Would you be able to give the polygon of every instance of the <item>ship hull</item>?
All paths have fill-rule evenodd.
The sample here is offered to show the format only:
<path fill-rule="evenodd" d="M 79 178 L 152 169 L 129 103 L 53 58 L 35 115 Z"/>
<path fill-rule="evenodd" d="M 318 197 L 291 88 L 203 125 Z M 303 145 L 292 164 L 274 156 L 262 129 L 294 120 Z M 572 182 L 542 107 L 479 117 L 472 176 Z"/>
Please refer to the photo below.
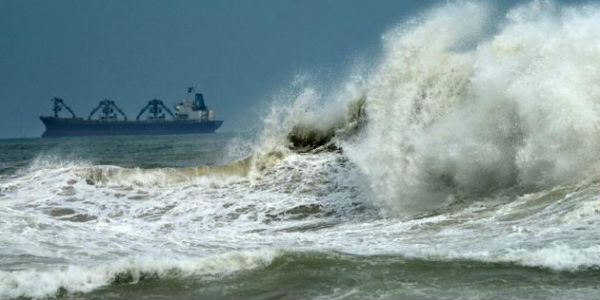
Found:
<path fill-rule="evenodd" d="M 46 128 L 42 137 L 92 136 L 134 135 L 158 135 L 181 134 L 212 133 L 216 131 L 224 121 L 206 121 L 184 120 L 163 120 L 147 121 L 95 120 L 73 119 L 49 117 L 40 117 Z"/>

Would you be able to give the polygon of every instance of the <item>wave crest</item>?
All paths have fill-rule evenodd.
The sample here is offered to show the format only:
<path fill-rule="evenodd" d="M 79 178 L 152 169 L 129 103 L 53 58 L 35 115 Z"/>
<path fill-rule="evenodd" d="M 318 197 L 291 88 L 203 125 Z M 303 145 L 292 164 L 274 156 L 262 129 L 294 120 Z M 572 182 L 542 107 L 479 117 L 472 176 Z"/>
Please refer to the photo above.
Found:
<path fill-rule="evenodd" d="M 270 264 L 273 259 L 279 255 L 278 250 L 257 250 L 255 251 L 235 251 L 219 255 L 214 255 L 196 259 L 191 258 L 179 259 L 175 258 L 169 259 L 162 257 L 133 257 L 109 264 L 91 267 L 72 266 L 54 270 L 0 271 L 0 297 L 5 298 L 31 297 L 36 298 L 51 297 L 59 295 L 89 292 L 100 287 L 115 283 L 136 283 L 142 280 L 156 278 L 160 279 L 186 277 L 194 276 L 208 279 L 222 277 L 239 271 L 264 267 Z"/>
<path fill-rule="evenodd" d="M 598 101 L 600 97 L 600 62 L 597 58 L 600 36 L 595 28 L 600 27 L 600 8 L 596 6 L 558 8 L 546 2 L 537 2 L 512 9 L 500 24 L 489 24 L 490 8 L 480 4 L 464 2 L 446 4 L 385 34 L 385 54 L 366 88 L 366 127 L 360 140 L 345 143 L 344 148 L 368 181 L 374 198 L 393 214 L 410 215 L 442 206 L 457 200 L 491 195 L 505 189 L 515 189 L 521 192 L 532 191 L 582 179 L 598 171 L 600 140 Z M 499 25 L 498 31 L 484 36 L 479 28 L 487 28 Z"/>

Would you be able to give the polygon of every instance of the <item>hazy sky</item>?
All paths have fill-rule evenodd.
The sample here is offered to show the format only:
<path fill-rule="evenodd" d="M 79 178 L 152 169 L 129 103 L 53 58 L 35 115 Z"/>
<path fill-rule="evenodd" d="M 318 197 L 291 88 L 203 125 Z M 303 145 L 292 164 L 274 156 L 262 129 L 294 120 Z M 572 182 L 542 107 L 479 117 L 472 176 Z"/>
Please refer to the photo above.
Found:
<path fill-rule="evenodd" d="M 409 16 L 422 11 L 437 1 L 363 0 L 305 0 L 169 1 L 93 0 L 53 1 L 0 0 L 0 138 L 41 136 L 43 125 L 37 117 L 51 114 L 50 99 L 54 96 L 62 97 L 80 117 L 86 117 L 99 101 L 107 97 L 115 100 L 132 120 L 147 101 L 153 98 L 160 98 L 170 107 L 185 96 L 185 88 L 192 85 L 205 94 L 208 105 L 216 111 L 217 118 L 225 121 L 222 131 L 236 131 L 246 127 L 249 119 L 259 122 L 258 107 L 264 107 L 272 95 L 289 83 L 295 74 L 306 72 L 336 74 L 344 72 L 355 59 L 376 56 L 381 47 L 380 38 L 383 33 Z"/>
<path fill-rule="evenodd" d="M 156 97 L 171 106 L 185 96 L 186 87 L 192 85 L 205 94 L 208 105 L 215 109 L 218 118 L 226 120 L 222 130 L 229 131 L 239 130 L 239 120 L 246 121 L 252 115 L 257 118 L 255 108 L 266 101 L 298 72 L 339 72 L 357 56 L 367 56 L 379 50 L 381 34 L 414 10 L 431 5 L 431 1 L 364 1 L 337 0 L 289 1 L 278 0 L 268 1 L 244 0 L 230 1 L 45 1 L 0 0 L 0 137 L 40 136 L 44 126 L 37 117 L 51 113 L 50 99 L 54 96 L 63 97 L 79 116 L 86 117 L 94 106 L 106 96 L 115 100 L 130 118 L 134 118 L 147 101 Z"/>

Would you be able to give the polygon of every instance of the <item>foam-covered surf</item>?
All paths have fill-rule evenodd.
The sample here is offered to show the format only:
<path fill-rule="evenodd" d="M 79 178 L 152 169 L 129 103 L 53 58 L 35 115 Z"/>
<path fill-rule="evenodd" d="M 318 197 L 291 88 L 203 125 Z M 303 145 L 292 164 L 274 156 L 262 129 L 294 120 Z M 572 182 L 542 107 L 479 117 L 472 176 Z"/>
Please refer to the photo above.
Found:
<path fill-rule="evenodd" d="M 100 287 L 112 284 L 135 284 L 141 280 L 192 277 L 207 279 L 214 279 L 247 269 L 255 269 L 268 265 L 278 253 L 275 251 L 239 251 L 218 255 L 206 256 L 201 258 L 151 257 L 132 257 L 103 265 L 85 268 L 85 267 L 72 266 L 42 271 L 23 270 L 8 272 L 0 270 L 0 288 L 3 292 L 2 297 L 15 298 L 26 296 L 38 298 L 61 293 L 80 293 L 89 292 Z"/>
<path fill-rule="evenodd" d="M 206 282 L 235 279 L 241 271 L 263 272 L 280 250 L 299 252 L 344 253 L 366 257 L 383 255 L 432 263 L 460 261 L 513 264 L 519 268 L 532 267 L 563 272 L 592 272 L 598 268 L 600 249 L 596 242 L 600 204 L 595 196 L 600 192 L 600 183 L 593 179 L 516 197 L 483 198 L 474 202 L 455 203 L 450 207 L 415 218 L 383 218 L 380 207 L 372 205 L 369 197 L 361 188 L 359 173 L 342 152 L 289 153 L 261 172 L 262 176 L 232 176 L 226 179 L 202 175 L 191 181 L 141 185 L 132 179 L 111 179 L 104 183 L 88 184 L 86 172 L 99 167 L 86 165 L 44 169 L 3 182 L 0 221 L 3 231 L 2 242 L 10 251 L 3 251 L 2 297 L 39 297 L 67 295 L 82 295 L 113 286 L 118 287 L 126 279 L 137 285 L 137 279 Z M 238 269 L 224 258 L 222 270 L 210 265 L 224 255 L 238 255 L 238 250 L 251 255 Z M 42 283 L 44 288 L 33 288 L 33 282 Z"/>
<path fill-rule="evenodd" d="M 498 7 L 472 2 L 451 3 L 436 7 L 389 30 L 383 37 L 383 54 L 372 68 L 354 70 L 345 81 L 324 88 L 301 76 L 276 96 L 263 128 L 253 139 L 222 135 L 186 138 L 1 141 L 0 148 L 11 158 L 0 161 L 0 298 L 29 297 L 142 298 L 151 294 L 166 298 L 538 298 L 596 298 L 600 253 L 597 236 L 600 225 L 599 134 L 598 105 L 600 97 L 600 6 L 568 6 L 537 0 L 508 10 L 498 17 Z"/>

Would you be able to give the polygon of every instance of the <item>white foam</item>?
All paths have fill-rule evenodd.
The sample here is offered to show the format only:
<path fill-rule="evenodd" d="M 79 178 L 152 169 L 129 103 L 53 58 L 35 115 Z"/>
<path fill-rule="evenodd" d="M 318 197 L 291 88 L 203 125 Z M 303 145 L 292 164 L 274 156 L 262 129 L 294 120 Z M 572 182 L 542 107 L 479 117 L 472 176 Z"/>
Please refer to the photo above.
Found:
<path fill-rule="evenodd" d="M 561 8 L 544 1 L 535 1 L 529 4 L 512 9 L 491 36 L 483 37 L 478 29 L 491 27 L 488 9 L 485 5 L 472 2 L 448 3 L 385 34 L 385 55 L 366 89 L 368 126 L 365 134 L 358 142 L 345 145 L 347 152 L 369 181 L 371 189 L 382 206 L 396 214 L 409 215 L 438 207 L 452 201 L 456 197 L 479 197 L 513 186 L 534 190 L 581 179 L 598 172 L 600 145 L 599 115 L 600 83 L 600 33 L 596 30 L 600 25 L 600 8 L 595 5 Z M 465 41 L 475 41 L 475 47 L 465 47 Z"/>
<path fill-rule="evenodd" d="M 119 277 L 131 278 L 131 283 L 135 283 L 145 276 L 153 278 L 183 278 L 191 276 L 205 278 L 219 278 L 239 271 L 258 268 L 267 266 L 280 253 L 275 250 L 257 250 L 253 251 L 234 251 L 223 254 L 197 258 L 172 258 L 167 256 L 151 257 L 133 257 L 102 265 L 88 267 L 76 266 L 70 266 L 63 268 L 44 270 L 0 271 L 0 297 L 5 298 L 30 297 L 36 298 L 53 297 L 61 288 L 70 293 L 81 292 L 88 292 L 111 283 Z"/>
<path fill-rule="evenodd" d="M 600 9 L 594 6 L 562 8 L 538 2 L 511 10 L 500 24 L 488 24 L 489 7 L 468 1 L 443 5 L 385 34 L 385 52 L 378 67 L 368 76 L 347 80 L 338 93 L 323 92 L 315 86 L 299 86 L 281 96 L 294 103 L 274 105 L 259 140 L 253 147 L 254 159 L 248 176 L 218 176 L 195 173 L 193 169 L 163 168 L 144 170 L 40 158 L 25 172 L 1 180 L 0 245 L 8 245 L 2 254 L 12 257 L 34 256 L 67 263 L 68 267 L 43 269 L 33 263 L 20 264 L 26 270 L 0 272 L 0 297 L 52 295 L 61 287 L 74 292 L 85 292 L 110 283 L 115 276 L 128 271 L 134 279 L 144 274 L 162 276 L 209 276 L 268 265 L 275 253 L 213 255 L 231 249 L 255 249 L 264 247 L 316 251 L 336 251 L 364 255 L 393 254 L 411 258 L 441 260 L 466 259 L 489 262 L 504 262 L 569 271 L 598 267 L 600 249 L 597 244 L 599 185 L 591 178 L 597 171 L 600 136 L 598 121 L 600 90 Z M 347 102 L 366 96 L 368 124 L 364 131 L 342 142 L 343 153 L 297 154 L 288 149 L 286 136 L 296 124 L 310 124 L 325 130 L 346 119 Z M 480 29 L 498 25 L 498 31 L 486 37 Z M 230 155 L 237 158 L 248 150 L 245 145 Z M 178 253 L 174 257 L 157 253 Z M 87 183 L 89 175 L 98 180 Z"/>
<path fill-rule="evenodd" d="M 573 248 L 569 245 L 554 243 L 534 250 L 530 249 L 509 249 L 507 254 L 505 254 L 498 259 L 501 261 L 514 262 L 522 265 L 539 267 L 540 266 L 556 270 L 561 270 L 576 271 L 584 269 L 600 267 L 600 245 L 596 245 L 584 248 Z"/>

